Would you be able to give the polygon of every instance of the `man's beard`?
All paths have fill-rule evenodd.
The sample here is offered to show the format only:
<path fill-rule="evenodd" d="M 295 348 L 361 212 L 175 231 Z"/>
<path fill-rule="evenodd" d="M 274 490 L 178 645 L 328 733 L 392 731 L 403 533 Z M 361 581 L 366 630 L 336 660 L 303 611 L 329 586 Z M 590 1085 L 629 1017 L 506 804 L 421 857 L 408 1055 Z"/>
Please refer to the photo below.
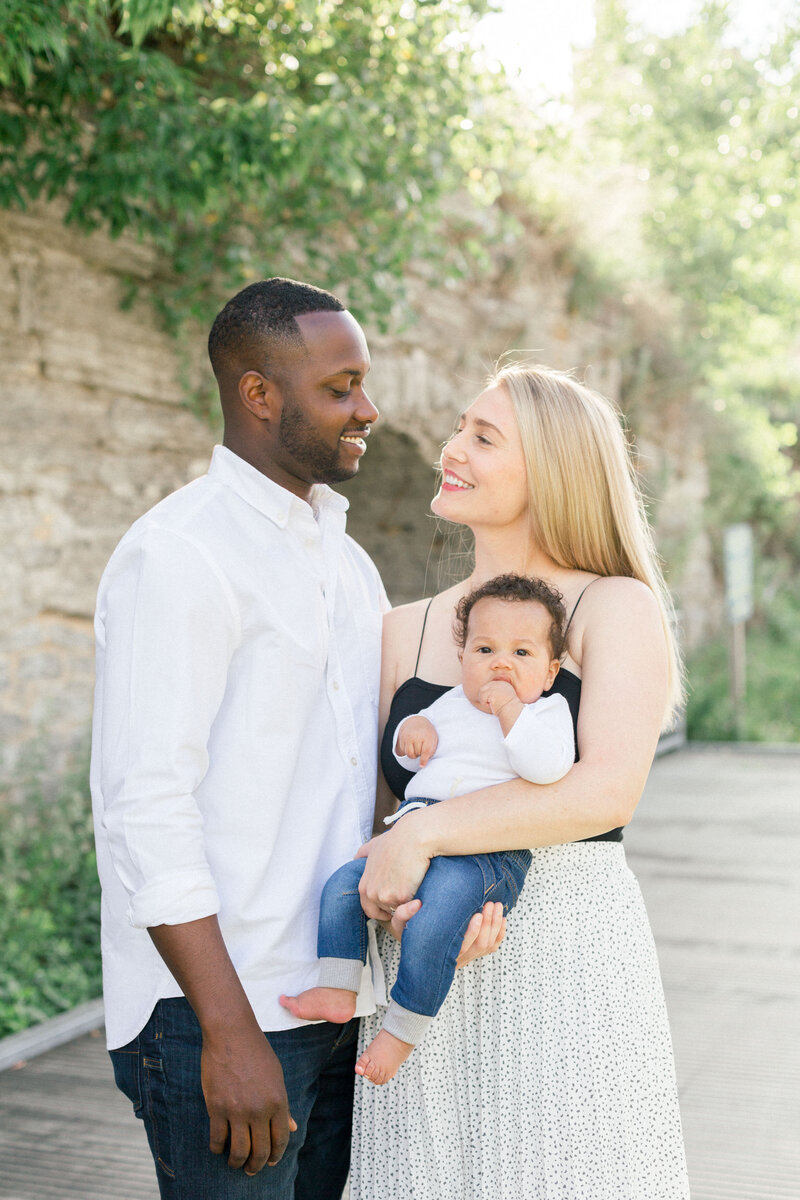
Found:
<path fill-rule="evenodd" d="M 285 393 L 279 428 L 279 439 L 281 445 L 307 474 L 308 482 L 330 484 L 342 482 L 352 477 L 358 469 L 358 460 L 348 464 L 341 461 L 339 442 L 333 448 L 325 442 L 294 400 L 293 396 Z"/>

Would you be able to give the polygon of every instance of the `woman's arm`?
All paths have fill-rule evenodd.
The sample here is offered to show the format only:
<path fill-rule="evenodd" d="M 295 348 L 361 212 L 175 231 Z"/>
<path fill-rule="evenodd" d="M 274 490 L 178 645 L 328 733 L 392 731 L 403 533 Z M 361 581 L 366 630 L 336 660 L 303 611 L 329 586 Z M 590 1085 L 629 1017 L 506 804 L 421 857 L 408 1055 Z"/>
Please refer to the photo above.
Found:
<path fill-rule="evenodd" d="M 397 810 L 397 801 L 386 782 L 379 763 L 377 781 L 375 809 L 373 823 L 373 837 L 380 835 L 386 828 L 383 819 Z"/>
<path fill-rule="evenodd" d="M 414 661 L 410 658 L 411 650 L 419 641 L 420 629 L 427 601 L 423 600 L 391 610 L 384 614 L 381 655 L 381 673 L 379 699 L 378 771 L 375 813 L 373 823 L 373 835 L 384 832 L 383 818 L 396 811 L 398 803 L 385 780 L 380 763 L 380 751 L 383 734 L 388 720 L 392 699 L 400 683 L 411 676 Z"/>
<path fill-rule="evenodd" d="M 566 843 L 591 837 L 628 823 L 640 798 L 657 744 L 667 697 L 667 653 L 655 598 L 646 586 L 631 579 L 611 578 L 596 584 L 583 602 L 582 620 L 570 647 L 583 672 L 578 734 L 581 760 L 557 783 L 543 786 L 516 779 L 407 814 L 390 832 L 362 848 L 369 858 L 361 884 L 362 905 L 368 914 L 397 906 L 415 894 L 432 857 Z"/>

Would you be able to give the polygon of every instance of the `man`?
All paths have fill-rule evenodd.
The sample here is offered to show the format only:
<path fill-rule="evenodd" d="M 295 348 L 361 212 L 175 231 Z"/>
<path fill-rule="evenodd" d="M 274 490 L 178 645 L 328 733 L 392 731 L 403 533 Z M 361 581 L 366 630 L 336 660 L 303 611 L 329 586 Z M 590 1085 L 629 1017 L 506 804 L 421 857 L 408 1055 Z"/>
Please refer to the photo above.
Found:
<path fill-rule="evenodd" d="M 278 1004 L 279 993 L 297 993 L 315 982 L 318 899 L 323 883 L 370 836 L 375 792 L 380 625 L 387 600 L 374 565 L 344 532 L 346 501 L 327 486 L 355 475 L 377 412 L 363 387 L 370 362 L 363 330 L 335 296 L 299 282 L 272 278 L 245 288 L 217 315 L 208 348 L 220 394 L 225 430 L 207 475 L 168 497 L 133 525 L 113 554 L 100 585 L 97 609 L 97 682 L 93 741 L 92 786 L 103 902 L 103 945 L 107 1035 L 117 1081 L 145 1123 L 162 1196 L 175 1200 L 312 1200 L 338 1200 L 347 1174 L 356 1025 L 303 1024 Z"/>

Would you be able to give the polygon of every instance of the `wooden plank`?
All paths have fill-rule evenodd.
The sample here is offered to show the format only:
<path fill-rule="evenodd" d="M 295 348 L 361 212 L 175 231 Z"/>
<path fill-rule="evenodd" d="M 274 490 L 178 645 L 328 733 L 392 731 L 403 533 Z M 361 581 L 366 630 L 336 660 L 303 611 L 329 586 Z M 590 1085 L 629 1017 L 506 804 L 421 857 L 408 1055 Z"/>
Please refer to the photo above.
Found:
<path fill-rule="evenodd" d="M 625 836 L 628 859 L 641 884 L 656 939 L 671 1022 L 693 1200 L 796 1200 L 800 1195 L 800 1004 L 800 883 L 796 865 L 800 858 L 800 746 L 691 747 L 656 761 L 636 818 Z"/>
<path fill-rule="evenodd" d="M 41 1055 L 20 1068 L 0 1074 L 0 1199 L 5 1200 L 159 1200 L 155 1174 L 142 1124 L 134 1118 L 130 1104 L 116 1088 L 102 1033 L 94 1032 Z"/>
<path fill-rule="evenodd" d="M 625 836 L 629 862 L 639 878 L 655 934 L 671 1018 L 693 1200 L 795 1200 L 800 1194 L 800 1153 L 795 1132 L 800 1126 L 800 887 L 795 865 L 800 857 L 800 747 L 691 747 L 656 762 L 637 816 Z M 158 1194 L 144 1131 L 115 1085 L 101 1035 L 91 1034 L 42 1054 L 20 1069 L 0 1073 L 0 1200 L 157 1200 Z"/>

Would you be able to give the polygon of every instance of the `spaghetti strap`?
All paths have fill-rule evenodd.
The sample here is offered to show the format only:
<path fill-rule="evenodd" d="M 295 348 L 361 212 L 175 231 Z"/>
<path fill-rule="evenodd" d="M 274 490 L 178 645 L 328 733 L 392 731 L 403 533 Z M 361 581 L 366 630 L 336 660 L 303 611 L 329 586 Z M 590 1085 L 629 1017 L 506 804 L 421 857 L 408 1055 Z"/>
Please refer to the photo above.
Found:
<path fill-rule="evenodd" d="M 566 642 L 566 637 L 569 631 L 573 618 L 583 596 L 590 586 L 605 576 L 598 576 L 592 580 L 583 588 L 576 601 L 570 614 L 564 629 L 564 639 Z"/>
<path fill-rule="evenodd" d="M 414 671 L 414 675 L 416 678 L 420 658 L 424 634 L 430 608 L 432 603 L 433 597 L 431 597 L 426 608 L 423 621 L 420 637 L 417 656 Z"/>

